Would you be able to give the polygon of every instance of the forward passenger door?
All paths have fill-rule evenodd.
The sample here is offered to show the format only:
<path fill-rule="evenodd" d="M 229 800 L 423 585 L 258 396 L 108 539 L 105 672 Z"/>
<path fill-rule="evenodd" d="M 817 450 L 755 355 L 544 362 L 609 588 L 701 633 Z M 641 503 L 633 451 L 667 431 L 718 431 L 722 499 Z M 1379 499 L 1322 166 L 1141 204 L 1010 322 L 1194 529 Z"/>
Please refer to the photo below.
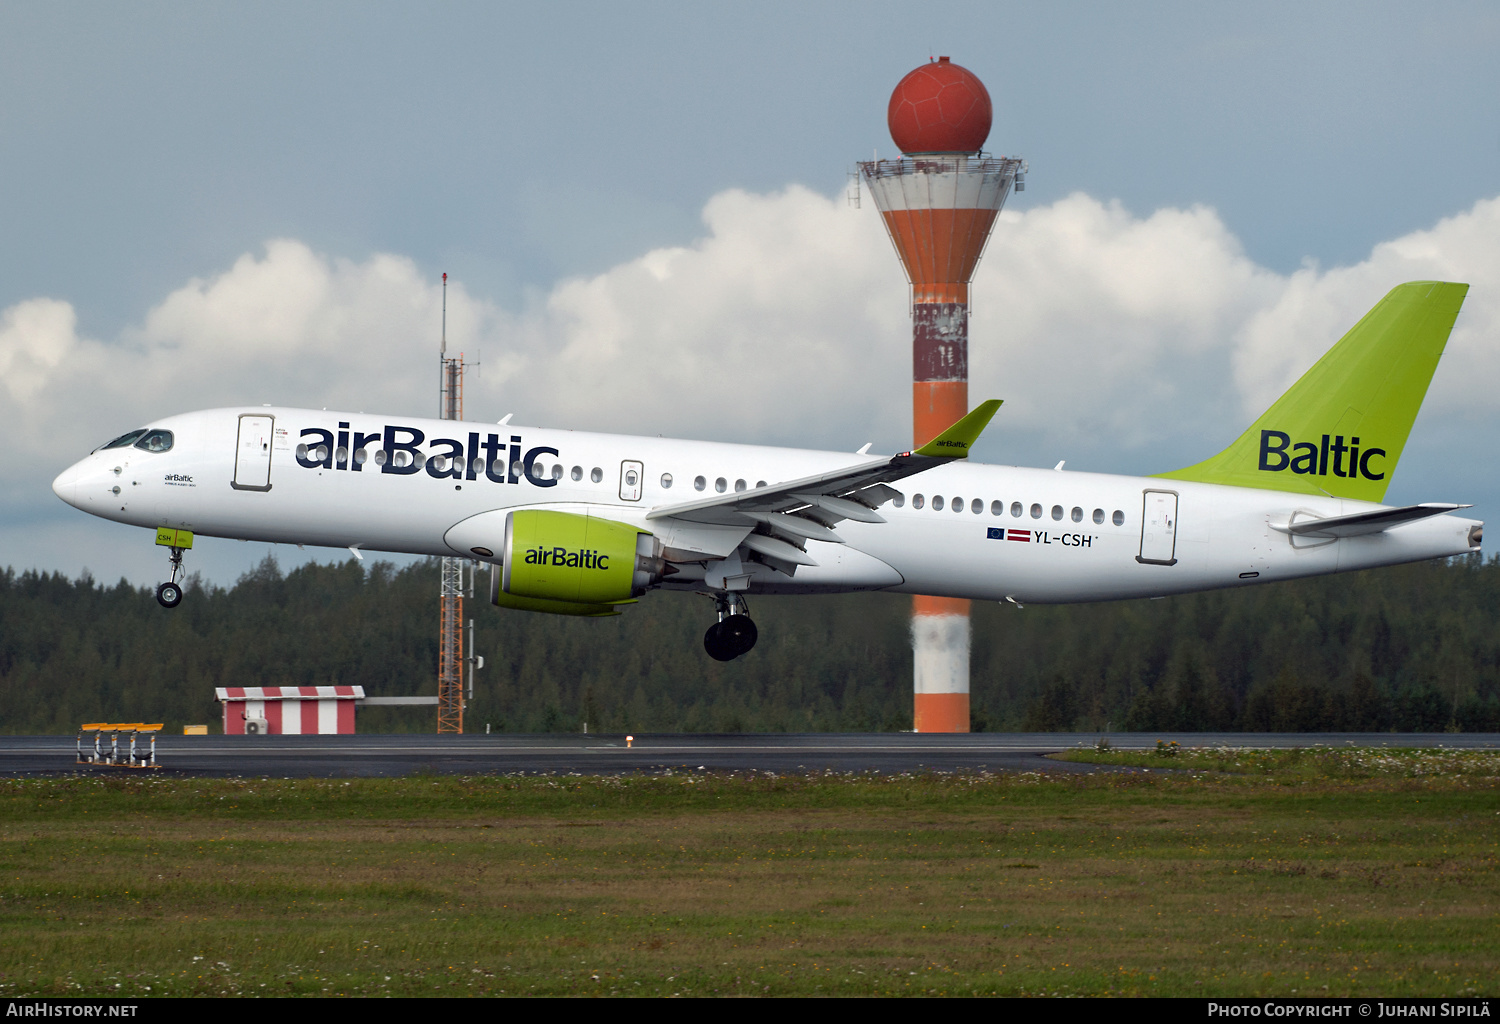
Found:
<path fill-rule="evenodd" d="M 269 476 L 271 460 L 274 417 L 268 415 L 244 414 L 239 417 L 239 423 L 234 472 L 231 486 L 238 490 L 270 491 L 271 487 Z"/>

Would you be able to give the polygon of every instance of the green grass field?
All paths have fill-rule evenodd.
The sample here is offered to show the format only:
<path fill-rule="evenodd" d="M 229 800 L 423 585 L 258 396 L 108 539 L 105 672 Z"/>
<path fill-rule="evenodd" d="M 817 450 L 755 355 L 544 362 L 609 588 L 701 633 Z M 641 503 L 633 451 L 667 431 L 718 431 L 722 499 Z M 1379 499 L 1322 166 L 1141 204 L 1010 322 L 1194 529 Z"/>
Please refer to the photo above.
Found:
<path fill-rule="evenodd" d="M 1118 754 L 1087 752 L 1070 757 L 1143 758 L 1157 771 L 1127 775 L 733 776 L 418 778 L 391 780 L 172 780 L 109 776 L 0 782 L 0 995 L 218 995 L 739 994 L 1494 995 L 1500 988 L 1500 753 Z"/>

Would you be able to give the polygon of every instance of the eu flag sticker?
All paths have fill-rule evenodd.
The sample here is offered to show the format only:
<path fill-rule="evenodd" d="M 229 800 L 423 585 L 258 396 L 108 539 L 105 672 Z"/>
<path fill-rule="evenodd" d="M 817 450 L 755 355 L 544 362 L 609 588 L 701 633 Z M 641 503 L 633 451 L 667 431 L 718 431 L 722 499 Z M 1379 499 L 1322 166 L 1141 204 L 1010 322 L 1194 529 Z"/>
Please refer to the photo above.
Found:
<path fill-rule="evenodd" d="M 1005 530 L 1002 528 L 996 528 L 992 527 L 987 529 L 987 539 L 1005 540 Z"/>

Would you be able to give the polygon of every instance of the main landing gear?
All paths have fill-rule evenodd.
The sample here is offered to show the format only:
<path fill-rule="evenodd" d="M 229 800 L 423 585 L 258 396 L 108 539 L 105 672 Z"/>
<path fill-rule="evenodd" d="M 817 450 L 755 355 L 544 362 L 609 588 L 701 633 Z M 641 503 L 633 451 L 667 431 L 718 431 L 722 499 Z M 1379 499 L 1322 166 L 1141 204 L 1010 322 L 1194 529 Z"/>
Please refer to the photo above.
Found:
<path fill-rule="evenodd" d="M 754 646 L 758 638 L 758 630 L 748 614 L 748 607 L 743 597 L 734 593 L 714 594 L 718 620 L 704 635 L 704 647 L 709 656 L 721 662 L 727 662 L 749 652 Z"/>
<path fill-rule="evenodd" d="M 159 585 L 156 591 L 156 598 L 159 604 L 166 608 L 175 608 L 181 603 L 183 596 L 183 591 L 177 580 L 183 564 L 183 548 L 174 546 L 170 550 L 170 560 L 171 572 L 169 581 Z"/>

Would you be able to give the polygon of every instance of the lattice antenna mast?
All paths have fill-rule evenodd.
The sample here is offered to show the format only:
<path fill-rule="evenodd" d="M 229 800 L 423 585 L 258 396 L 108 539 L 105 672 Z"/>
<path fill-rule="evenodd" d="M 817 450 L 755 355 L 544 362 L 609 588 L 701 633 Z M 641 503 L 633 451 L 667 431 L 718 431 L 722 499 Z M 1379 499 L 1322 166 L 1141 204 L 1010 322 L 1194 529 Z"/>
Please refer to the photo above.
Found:
<path fill-rule="evenodd" d="M 463 715 L 465 706 L 464 679 L 463 558 L 445 557 L 441 561 L 440 602 L 440 642 L 438 676 L 438 733 L 463 733 Z M 450 358 L 446 356 L 446 304 L 447 274 L 443 273 L 442 325 L 440 347 L 440 419 L 461 420 L 463 416 L 464 357 Z"/>

